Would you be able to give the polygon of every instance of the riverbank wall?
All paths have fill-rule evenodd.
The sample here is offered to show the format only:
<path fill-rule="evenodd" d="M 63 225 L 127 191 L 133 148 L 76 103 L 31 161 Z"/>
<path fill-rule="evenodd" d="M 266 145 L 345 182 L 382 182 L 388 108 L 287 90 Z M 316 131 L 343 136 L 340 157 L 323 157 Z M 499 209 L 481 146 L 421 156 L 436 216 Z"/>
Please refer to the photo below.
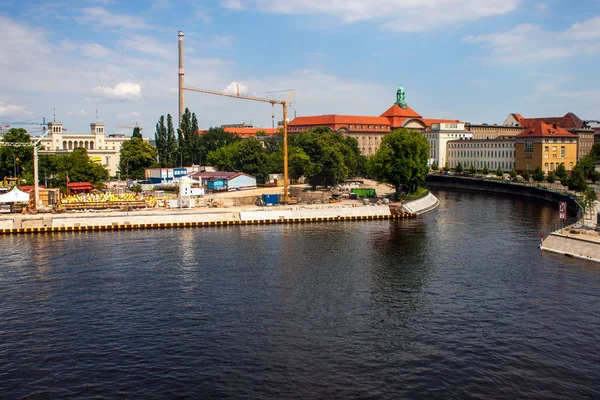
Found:
<path fill-rule="evenodd" d="M 578 203 L 567 193 L 560 193 L 546 189 L 542 186 L 538 187 L 533 185 L 516 184 L 508 182 L 477 179 L 473 178 L 431 174 L 427 176 L 426 183 L 426 188 L 448 189 L 466 191 L 471 191 L 509 195 L 532 198 L 557 204 L 560 202 L 566 202 L 569 215 L 574 216 L 580 208 Z"/>
<path fill-rule="evenodd" d="M 355 203 L 328 204 L 308 206 L 282 206 L 258 208 L 206 208 L 159 210 L 155 209 L 123 212 L 87 212 L 55 214 L 16 214 L 0 217 L 0 235 L 35 233 L 153 229 L 160 229 L 190 227 L 212 227 L 256 225 L 315 223 L 320 222 L 390 220 L 411 218 L 433 209 L 440 203 L 430 192 L 425 198 L 404 204 L 411 211 L 392 212 L 389 205 L 366 205 Z"/>
<path fill-rule="evenodd" d="M 541 249 L 566 256 L 588 260 L 596 262 L 600 262 L 600 237 L 586 233 L 582 233 L 576 230 L 571 231 L 570 227 L 558 232 L 551 233 L 543 242 Z"/>

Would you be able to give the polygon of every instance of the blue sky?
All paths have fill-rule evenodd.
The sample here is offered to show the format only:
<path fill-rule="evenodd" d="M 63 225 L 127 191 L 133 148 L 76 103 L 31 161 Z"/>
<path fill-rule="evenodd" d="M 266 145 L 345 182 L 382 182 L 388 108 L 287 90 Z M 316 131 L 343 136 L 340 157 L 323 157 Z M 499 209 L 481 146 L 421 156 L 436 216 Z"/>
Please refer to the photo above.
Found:
<path fill-rule="evenodd" d="M 153 137 L 158 117 L 169 112 L 177 120 L 177 31 L 184 30 L 186 85 L 217 90 L 230 90 L 238 84 L 245 93 L 266 97 L 285 98 L 285 93 L 266 93 L 286 89 L 297 90 L 291 116 L 333 114 L 381 115 L 395 100 L 395 88 L 401 84 L 406 88 L 408 105 L 428 118 L 454 118 L 475 123 L 501 123 L 509 113 L 518 112 L 527 117 L 561 116 L 570 111 L 585 119 L 600 119 L 600 0 L 484 0 L 222 0 L 139 1 L 93 0 L 44 2 L 0 0 L 0 122 L 53 118 L 53 112 L 70 132 L 87 132 L 97 113 L 110 133 L 130 133 L 116 126 L 139 123 L 145 136 Z M 186 105 L 197 114 L 201 128 L 245 121 L 261 127 L 271 127 L 271 105 L 186 92 Z M 281 107 L 275 109 L 276 118 L 281 119 Z"/>

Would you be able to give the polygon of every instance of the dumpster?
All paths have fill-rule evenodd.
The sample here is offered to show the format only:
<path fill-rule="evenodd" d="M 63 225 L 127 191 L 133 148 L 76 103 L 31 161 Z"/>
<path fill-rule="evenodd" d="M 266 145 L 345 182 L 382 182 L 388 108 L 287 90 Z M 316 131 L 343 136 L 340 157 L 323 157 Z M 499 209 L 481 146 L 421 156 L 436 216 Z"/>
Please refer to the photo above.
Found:
<path fill-rule="evenodd" d="M 268 206 L 278 205 L 279 203 L 279 195 L 277 194 L 264 194 L 263 196 L 263 200 L 265 205 Z"/>
<path fill-rule="evenodd" d="M 376 197 L 376 189 L 372 188 L 354 188 L 350 191 L 360 197 Z"/>

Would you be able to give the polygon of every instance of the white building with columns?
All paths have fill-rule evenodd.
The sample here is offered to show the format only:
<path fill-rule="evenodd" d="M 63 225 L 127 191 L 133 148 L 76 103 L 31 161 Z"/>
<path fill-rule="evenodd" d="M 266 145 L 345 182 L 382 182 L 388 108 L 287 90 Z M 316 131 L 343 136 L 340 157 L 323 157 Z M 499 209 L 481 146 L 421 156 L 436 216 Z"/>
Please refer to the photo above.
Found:
<path fill-rule="evenodd" d="M 48 125 L 50 132 L 47 136 L 43 138 L 40 144 L 45 148 L 39 154 L 64 154 L 72 152 L 76 148 L 85 148 L 90 158 L 108 169 L 110 176 L 116 176 L 119 168 L 120 152 L 122 144 L 131 138 L 129 136 L 118 134 L 112 134 L 107 136 L 105 133 L 105 125 L 100 122 L 90 123 L 91 132 L 86 134 L 75 134 L 67 133 L 61 122 L 49 122 Z M 31 142 L 36 142 L 40 137 L 31 137 Z M 143 141 L 150 141 L 144 137 Z"/>

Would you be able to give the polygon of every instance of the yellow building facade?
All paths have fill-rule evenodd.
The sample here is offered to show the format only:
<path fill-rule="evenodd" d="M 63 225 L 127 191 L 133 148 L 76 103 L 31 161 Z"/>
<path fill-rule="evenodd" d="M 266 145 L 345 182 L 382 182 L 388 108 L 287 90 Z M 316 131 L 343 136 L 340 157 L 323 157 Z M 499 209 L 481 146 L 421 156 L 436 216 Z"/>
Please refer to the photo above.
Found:
<path fill-rule="evenodd" d="M 560 164 L 564 164 L 567 171 L 571 171 L 577 163 L 578 150 L 577 135 L 567 131 L 559 126 L 548 124 L 538 121 L 526 130 L 515 137 L 515 152 L 516 170 L 520 172 L 525 170 L 534 171 L 539 165 L 546 174 L 555 171 Z"/>

